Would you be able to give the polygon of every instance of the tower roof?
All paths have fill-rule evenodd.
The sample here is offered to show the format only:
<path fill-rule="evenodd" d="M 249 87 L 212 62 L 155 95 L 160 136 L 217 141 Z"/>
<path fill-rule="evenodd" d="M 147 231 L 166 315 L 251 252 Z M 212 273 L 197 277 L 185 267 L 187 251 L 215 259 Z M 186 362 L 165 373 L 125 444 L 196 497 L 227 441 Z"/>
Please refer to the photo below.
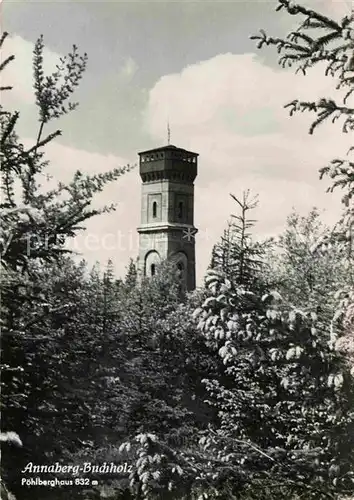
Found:
<path fill-rule="evenodd" d="M 163 146 L 156 148 L 155 148 L 138 153 L 140 155 L 157 152 L 168 151 L 168 150 L 173 151 L 177 151 L 192 155 L 199 156 L 199 154 L 186 150 L 182 148 L 177 147 L 174 145 L 165 145 L 167 146 Z"/>

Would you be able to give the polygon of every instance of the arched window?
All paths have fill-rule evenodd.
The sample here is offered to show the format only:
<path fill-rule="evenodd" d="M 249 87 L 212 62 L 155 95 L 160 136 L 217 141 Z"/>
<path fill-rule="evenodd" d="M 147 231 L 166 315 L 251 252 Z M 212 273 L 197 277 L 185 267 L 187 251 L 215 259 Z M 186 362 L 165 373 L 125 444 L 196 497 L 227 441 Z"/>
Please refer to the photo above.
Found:
<path fill-rule="evenodd" d="M 155 274 L 156 268 L 155 264 L 151 264 L 151 269 L 150 267 L 151 275 L 152 276 L 156 275 Z"/>
<path fill-rule="evenodd" d="M 179 202 L 178 205 L 178 213 L 177 215 L 179 219 L 182 219 L 183 217 L 183 202 Z"/>
<path fill-rule="evenodd" d="M 154 219 L 155 217 L 156 219 L 157 213 L 157 203 L 155 200 L 153 203 L 152 210 Z"/>

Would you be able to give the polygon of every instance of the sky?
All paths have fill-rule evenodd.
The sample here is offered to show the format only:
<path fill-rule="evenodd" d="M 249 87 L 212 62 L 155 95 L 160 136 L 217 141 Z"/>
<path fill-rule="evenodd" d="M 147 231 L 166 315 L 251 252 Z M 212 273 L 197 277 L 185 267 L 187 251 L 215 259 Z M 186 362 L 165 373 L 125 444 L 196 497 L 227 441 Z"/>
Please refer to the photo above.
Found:
<path fill-rule="evenodd" d="M 321 210 L 323 220 L 332 225 L 340 213 L 339 197 L 325 192 L 330 182 L 319 179 L 318 170 L 334 157 L 345 155 L 350 139 L 332 124 L 323 125 L 312 137 L 308 133 L 312 115 L 300 115 L 290 118 L 284 104 L 296 98 L 309 100 L 336 95 L 335 82 L 324 75 L 323 68 L 317 67 L 305 77 L 279 67 L 274 48 L 259 50 L 249 37 L 263 29 L 274 36 L 282 36 L 295 26 L 293 17 L 275 11 L 276 1 L 136 1 L 17 1 L 3 0 L 1 4 L 2 29 L 10 33 L 4 53 L 13 53 L 17 59 L 7 69 L 2 84 L 7 82 L 15 87 L 2 101 L 7 107 L 20 110 L 19 134 L 26 145 L 33 143 L 39 127 L 32 86 L 32 51 L 36 39 L 43 33 L 45 46 L 45 68 L 51 73 L 59 57 L 69 52 L 74 44 L 89 55 L 87 69 L 74 99 L 80 103 L 77 110 L 59 120 L 54 126 L 63 131 L 62 137 L 47 146 L 48 170 L 55 180 L 69 181 L 77 169 L 87 173 L 95 173 L 138 162 L 137 152 L 167 144 L 167 121 L 171 126 L 171 144 L 199 153 L 199 170 L 195 185 L 195 224 L 199 231 L 196 240 L 197 282 L 201 281 L 209 263 L 212 246 L 218 241 L 231 215 L 238 212 L 230 193 L 239 196 L 248 189 L 259 198 L 255 235 L 260 238 L 277 235 L 284 229 L 287 216 L 294 210 L 305 216 L 315 205 Z M 87 223 L 85 231 L 72 245 L 91 264 L 98 260 L 103 265 L 111 258 L 119 275 L 124 276 L 130 257 L 137 257 L 141 183 L 137 167 L 110 185 L 96 199 L 95 206 L 117 203 L 116 211 L 96 217 Z M 350 0 L 307 0 L 307 4 L 336 19 L 350 12 Z"/>

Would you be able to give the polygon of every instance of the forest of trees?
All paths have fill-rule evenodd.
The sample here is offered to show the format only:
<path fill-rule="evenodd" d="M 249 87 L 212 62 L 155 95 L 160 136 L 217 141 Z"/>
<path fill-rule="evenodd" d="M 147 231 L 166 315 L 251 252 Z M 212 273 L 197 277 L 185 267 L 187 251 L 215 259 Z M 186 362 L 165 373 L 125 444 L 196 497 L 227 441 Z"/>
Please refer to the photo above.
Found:
<path fill-rule="evenodd" d="M 56 120 L 77 107 L 71 98 L 85 71 L 87 57 L 75 48 L 61 61 L 54 74 L 46 76 L 43 69 L 44 42 L 41 36 L 34 47 L 34 88 L 39 117 L 35 143 L 25 146 L 16 132 L 20 114 L 0 108 L 1 138 L 1 434 L 1 500 L 179 499 L 297 500 L 350 499 L 354 491 L 354 278 L 353 266 L 354 168 L 350 150 L 323 167 L 319 175 L 331 180 L 328 197 L 337 188 L 342 190 L 342 216 L 334 227 L 325 226 L 316 207 L 306 216 L 290 213 L 283 234 L 265 241 L 256 240 L 252 213 L 258 202 L 248 191 L 234 198 L 235 210 L 219 242 L 215 243 L 203 286 L 191 293 L 183 293 L 174 264 L 164 262 L 155 276 L 138 282 L 135 263 L 132 259 L 123 280 L 115 277 L 112 262 L 92 268 L 72 258 L 65 243 L 83 230 L 85 221 L 113 207 L 91 208 L 95 194 L 129 170 L 130 166 L 93 176 L 77 171 L 70 183 L 45 192 L 42 185 L 47 166 L 45 146 L 62 132 L 49 132 Z M 343 98 L 339 103 L 328 95 L 315 102 L 294 101 L 288 105 L 291 114 L 307 110 L 315 115 L 310 134 L 327 119 L 348 134 L 354 131 L 354 11 L 339 22 L 287 0 L 279 0 L 278 10 L 299 18 L 299 28 L 282 40 L 263 33 L 254 37 L 260 49 L 265 45 L 277 48 L 281 65 L 308 73 L 316 63 L 326 64 L 326 76 L 335 80 Z M 77 478 L 89 478 L 92 483 L 76 482 L 73 473 L 46 474 L 46 479 L 74 480 L 72 487 L 21 486 L 22 470 L 29 464 L 123 464 L 123 472 L 90 472 Z M 1 73 L 12 63 L 13 55 L 0 63 Z M 11 92 L 11 87 L 1 88 L 1 92 Z M 0 43 L 6 44 L 6 32 Z"/>

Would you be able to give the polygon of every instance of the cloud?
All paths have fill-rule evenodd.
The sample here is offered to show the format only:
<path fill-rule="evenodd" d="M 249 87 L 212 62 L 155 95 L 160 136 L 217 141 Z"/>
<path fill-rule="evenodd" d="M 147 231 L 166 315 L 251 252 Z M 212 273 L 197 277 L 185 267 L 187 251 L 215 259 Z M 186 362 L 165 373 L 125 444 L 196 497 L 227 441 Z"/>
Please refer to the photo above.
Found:
<path fill-rule="evenodd" d="M 138 255 L 138 237 L 136 229 L 139 224 L 140 206 L 140 179 L 137 171 L 135 168 L 132 172 L 125 174 L 116 181 L 108 184 L 102 192 L 94 196 L 92 207 L 99 208 L 107 205 L 116 204 L 115 212 L 106 213 L 92 218 L 84 223 L 85 229 L 75 239 L 68 242 L 67 247 L 77 252 L 77 258 L 85 258 L 91 266 L 97 261 L 104 267 L 108 259 L 112 259 L 118 275 L 124 275 L 130 258 Z M 123 167 L 129 163 L 127 159 L 112 155 L 104 155 L 68 147 L 53 141 L 46 146 L 46 158 L 50 162 L 41 181 L 42 189 L 47 190 L 55 187 L 59 181 L 69 183 L 78 169 L 84 174 L 92 175 L 108 171 L 116 167 Z M 27 147 L 34 142 L 27 138 L 24 142 Z M 50 174 L 49 182 L 45 177 Z"/>
<path fill-rule="evenodd" d="M 139 223 L 140 207 L 140 189 L 138 172 L 135 168 L 133 171 L 120 177 L 117 181 L 108 184 L 103 191 L 94 197 L 93 206 L 97 208 L 112 204 L 116 204 L 116 211 L 94 217 L 85 224 L 86 230 L 80 234 L 72 244 L 72 248 L 80 253 L 91 264 L 98 261 L 104 266 L 108 259 L 112 259 L 118 275 L 124 275 L 130 257 L 136 257 L 138 253 L 138 242 L 136 229 Z M 92 153 L 67 147 L 53 142 L 47 149 L 47 156 L 50 161 L 50 173 L 57 179 L 67 182 L 72 178 L 74 171 L 79 170 L 90 175 L 110 170 L 116 167 L 122 167 L 130 162 L 126 159 L 112 155 L 104 155 L 96 153 Z"/>
<path fill-rule="evenodd" d="M 325 14 L 332 17 L 336 20 L 341 20 L 344 16 L 348 16 L 353 6 L 352 0 L 308 0 L 304 2 L 309 8 Z M 303 2 L 296 2 L 299 3 L 303 3 Z"/>
<path fill-rule="evenodd" d="M 123 66 L 120 71 L 120 75 L 126 80 L 130 80 L 135 74 L 138 69 L 138 65 L 133 58 L 129 57 L 125 60 L 125 62 Z"/>
<path fill-rule="evenodd" d="M 200 242 L 197 255 L 199 278 L 208 264 L 211 249 L 231 213 L 238 209 L 228 196 L 229 192 L 239 195 L 247 188 L 260 195 L 259 222 L 256 229 L 260 236 L 275 235 L 282 230 L 287 216 L 294 208 L 305 215 L 314 205 L 324 210 L 324 219 L 332 224 L 337 219 L 340 209 L 339 196 L 326 194 L 327 182 L 318 180 L 318 170 L 334 157 L 345 154 L 350 144 L 350 138 L 340 132 L 340 126 L 325 124 L 311 137 L 308 132 L 312 116 L 301 114 L 291 118 L 283 105 L 297 98 L 309 100 L 336 95 L 334 81 L 324 76 L 323 67 L 314 68 L 306 77 L 280 68 L 267 67 L 255 54 L 238 55 L 227 53 L 184 68 L 180 73 L 167 75 L 161 78 L 150 91 L 149 102 L 145 114 L 145 127 L 158 143 L 166 143 L 166 121 L 169 116 L 171 131 L 171 143 L 199 153 L 199 172 L 196 182 L 196 224 L 208 238 Z"/>

